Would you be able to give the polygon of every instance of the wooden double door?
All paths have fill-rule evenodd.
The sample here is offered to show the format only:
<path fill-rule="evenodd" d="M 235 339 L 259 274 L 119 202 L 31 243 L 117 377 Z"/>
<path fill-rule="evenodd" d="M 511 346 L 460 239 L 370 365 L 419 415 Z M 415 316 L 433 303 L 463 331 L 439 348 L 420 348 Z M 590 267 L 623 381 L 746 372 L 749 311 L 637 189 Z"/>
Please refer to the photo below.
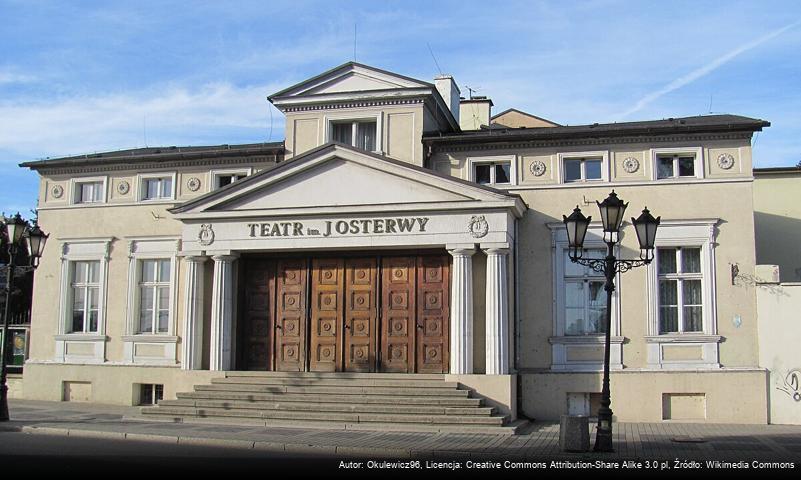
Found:
<path fill-rule="evenodd" d="M 447 373 L 449 363 L 449 257 L 445 255 L 408 255 L 400 256 L 316 257 L 271 259 L 243 257 L 243 293 L 240 299 L 240 366 L 252 370 L 333 372 L 337 371 L 419 373 Z"/>

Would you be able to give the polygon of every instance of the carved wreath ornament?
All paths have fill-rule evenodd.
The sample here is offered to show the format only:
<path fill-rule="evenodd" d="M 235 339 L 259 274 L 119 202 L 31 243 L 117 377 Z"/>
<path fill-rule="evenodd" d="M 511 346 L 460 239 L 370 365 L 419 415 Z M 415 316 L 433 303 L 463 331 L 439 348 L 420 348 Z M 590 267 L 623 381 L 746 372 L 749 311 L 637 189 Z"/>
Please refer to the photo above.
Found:
<path fill-rule="evenodd" d="M 639 162 L 637 158 L 631 157 L 627 157 L 623 162 L 623 169 L 628 173 L 635 173 L 639 168 Z"/>
<path fill-rule="evenodd" d="M 123 195 L 127 195 L 130 190 L 130 185 L 127 181 L 123 180 L 117 186 L 117 190 L 119 194 Z"/>
<path fill-rule="evenodd" d="M 488 232 L 489 228 L 488 224 L 484 216 L 473 216 L 468 224 L 468 231 L 473 237 L 477 238 L 481 238 L 485 236 Z"/>
<path fill-rule="evenodd" d="M 215 236 L 213 229 L 211 224 L 202 224 L 198 237 L 199 243 L 204 246 L 210 245 L 214 242 Z"/>
<path fill-rule="evenodd" d="M 51 190 L 52 197 L 58 199 L 62 197 L 64 193 L 64 188 L 60 185 L 55 185 Z"/>
<path fill-rule="evenodd" d="M 187 187 L 190 191 L 195 192 L 200 188 L 201 184 L 201 183 L 200 179 L 196 177 L 191 177 L 187 182 Z"/>

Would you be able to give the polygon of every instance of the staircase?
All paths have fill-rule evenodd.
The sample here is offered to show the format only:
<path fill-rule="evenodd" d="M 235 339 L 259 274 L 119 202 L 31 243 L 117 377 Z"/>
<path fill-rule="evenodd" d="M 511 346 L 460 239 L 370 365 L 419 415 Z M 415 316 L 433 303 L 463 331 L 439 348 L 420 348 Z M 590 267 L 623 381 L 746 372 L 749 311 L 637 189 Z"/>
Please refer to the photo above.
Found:
<path fill-rule="evenodd" d="M 459 387 L 458 383 L 444 381 L 444 375 L 425 374 L 407 375 L 398 374 L 354 373 L 225 372 L 225 377 L 215 379 L 208 385 L 196 385 L 193 392 L 177 394 L 177 400 L 163 400 L 156 406 L 142 408 L 140 420 L 203 423 L 218 423 L 274 427 L 299 427 L 350 430 L 392 430 L 397 431 L 514 434 L 524 421 L 510 422 L 508 415 L 500 415 L 494 407 L 484 406 L 484 399 L 471 396 L 471 391 Z"/>

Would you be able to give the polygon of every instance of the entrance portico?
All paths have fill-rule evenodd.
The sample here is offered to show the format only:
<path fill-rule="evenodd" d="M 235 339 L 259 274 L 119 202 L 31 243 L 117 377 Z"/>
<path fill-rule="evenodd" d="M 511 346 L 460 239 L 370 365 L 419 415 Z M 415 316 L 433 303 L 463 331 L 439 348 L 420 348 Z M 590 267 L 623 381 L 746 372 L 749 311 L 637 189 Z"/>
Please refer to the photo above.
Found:
<path fill-rule="evenodd" d="M 518 196 L 444 176 L 412 165 L 337 144 L 329 144 L 171 210 L 183 222 L 182 253 L 187 264 L 185 304 L 183 369 L 201 369 L 204 324 L 209 323 L 209 369 L 214 370 L 242 369 L 234 357 L 236 321 L 243 316 L 236 297 L 245 286 L 237 284 L 237 270 L 261 258 L 281 264 L 290 257 L 306 263 L 300 271 L 274 270 L 274 279 L 285 280 L 291 275 L 300 275 L 297 292 L 288 295 L 276 287 L 271 294 L 277 309 L 293 307 L 284 302 L 304 302 L 308 299 L 344 299 L 337 316 L 345 315 L 348 301 L 357 290 L 346 275 L 359 274 L 369 277 L 357 299 L 371 304 L 367 322 L 375 315 L 389 326 L 391 312 L 378 306 L 392 304 L 387 289 L 395 272 L 402 278 L 401 263 L 417 258 L 413 263 L 422 266 L 419 254 L 440 252 L 444 262 L 445 308 L 443 353 L 449 359 L 442 373 L 473 374 L 473 258 L 486 254 L 486 375 L 508 375 L 511 355 L 509 273 L 513 267 L 514 225 L 526 207 Z M 279 345 L 282 325 L 280 312 L 273 314 L 270 325 L 271 369 L 280 369 L 287 353 L 297 355 L 311 344 L 321 345 L 314 327 L 297 351 Z M 387 367 L 391 348 L 390 332 L 372 345 L 381 361 L 374 363 L 385 371 L 399 371 Z M 213 264 L 210 311 L 202 309 L 204 267 Z M 315 303 L 303 306 L 298 331 L 309 325 L 330 325 L 306 320 L 320 313 Z M 332 348 L 344 348 L 352 318 L 337 319 L 344 333 Z M 325 271 L 330 281 L 331 295 L 324 296 L 325 284 L 306 276 Z M 412 299 L 424 299 L 422 287 L 411 281 Z M 419 308 L 411 329 L 427 326 Z M 343 274 L 341 296 L 337 298 L 335 276 Z M 356 258 L 366 262 L 358 272 L 351 267 Z M 373 355 L 372 351 L 353 347 L 354 354 Z M 337 366 L 349 360 L 344 352 Z M 315 296 L 298 293 L 305 288 Z M 437 293 L 430 294 L 434 306 Z"/>

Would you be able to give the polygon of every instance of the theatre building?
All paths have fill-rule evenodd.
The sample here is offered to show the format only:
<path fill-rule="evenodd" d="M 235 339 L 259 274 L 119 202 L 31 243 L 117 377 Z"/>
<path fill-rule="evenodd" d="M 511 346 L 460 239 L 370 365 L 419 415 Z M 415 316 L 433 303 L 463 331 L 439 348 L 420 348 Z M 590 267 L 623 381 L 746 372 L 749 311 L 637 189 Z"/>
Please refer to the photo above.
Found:
<path fill-rule="evenodd" d="M 462 99 L 453 78 L 441 75 L 431 83 L 350 62 L 268 97 L 287 119 L 283 143 L 137 149 L 22 163 L 40 174 L 39 221 L 51 237 L 36 275 L 29 355 L 23 374 L 23 396 L 32 399 L 161 405 L 143 409 L 143 416 L 198 421 L 224 420 L 269 425 L 303 424 L 360 428 L 510 430 L 523 419 L 553 420 L 566 413 L 595 414 L 600 396 L 606 299 L 602 275 L 569 261 L 563 218 L 577 206 L 598 220 L 596 203 L 613 190 L 628 203 L 627 220 L 646 206 L 661 219 L 653 263 L 618 275 L 612 304 L 611 349 L 612 408 L 620 421 L 680 420 L 758 423 L 767 422 L 766 371 L 758 367 L 755 285 L 742 279 L 755 270 L 751 137 L 769 123 L 730 114 L 625 123 L 565 126 L 513 109 L 492 117 L 489 98 Z M 638 258 L 640 249 L 632 225 L 624 223 L 619 257 Z M 592 221 L 585 245 L 586 256 L 604 254 L 600 223 Z"/>

